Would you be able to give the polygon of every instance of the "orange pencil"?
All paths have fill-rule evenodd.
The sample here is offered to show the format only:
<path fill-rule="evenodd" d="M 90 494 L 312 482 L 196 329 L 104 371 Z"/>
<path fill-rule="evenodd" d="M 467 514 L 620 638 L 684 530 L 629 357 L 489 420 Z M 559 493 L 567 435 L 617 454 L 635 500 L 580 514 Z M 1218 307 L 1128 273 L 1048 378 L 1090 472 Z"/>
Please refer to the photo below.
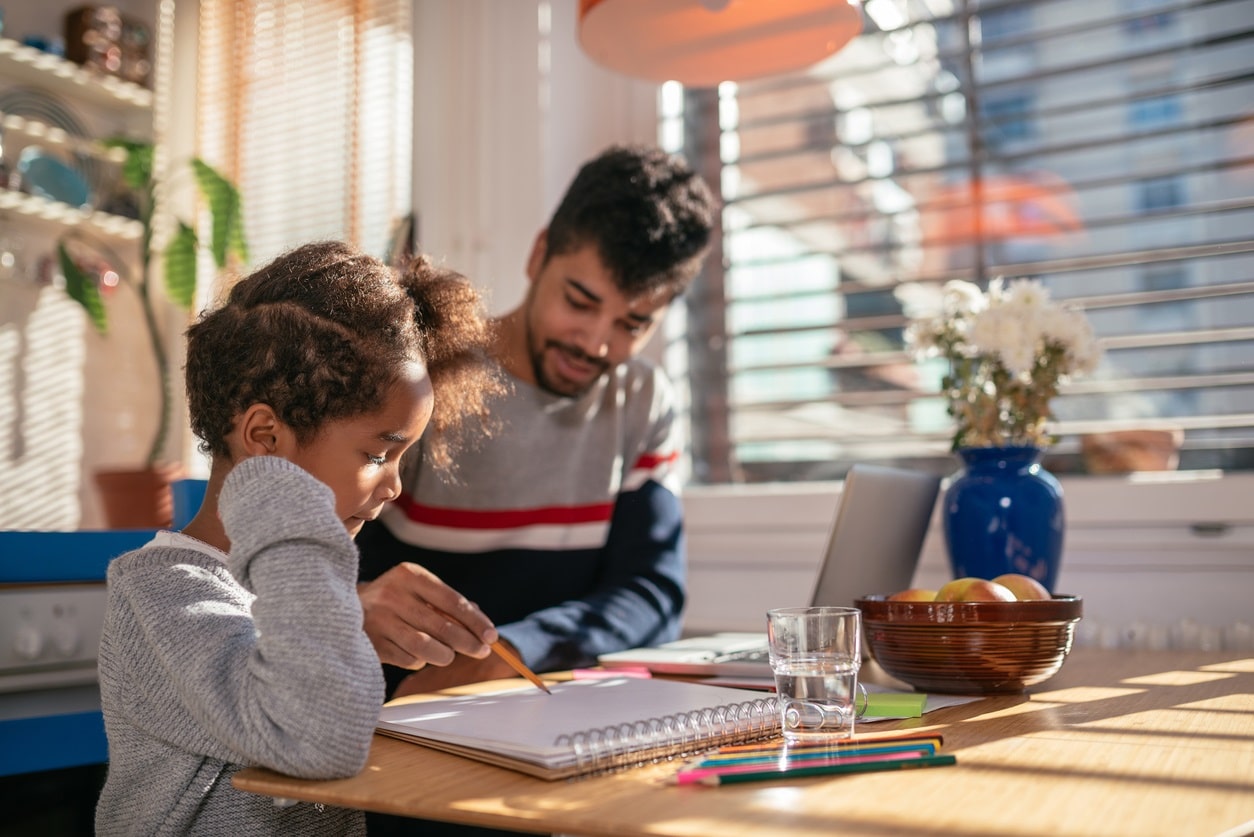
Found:
<path fill-rule="evenodd" d="M 550 690 L 540 678 L 526 666 L 524 662 L 506 647 L 499 639 L 490 646 L 495 653 L 518 673 L 547 694 L 551 694 Z"/>
<path fill-rule="evenodd" d="M 491 650 L 495 653 L 515 671 L 544 692 L 551 695 L 551 691 L 539 677 L 516 655 L 506 647 L 502 641 L 498 640 L 490 645 Z M 433 611 L 451 621 L 456 621 L 451 615 L 434 605 L 427 603 Z"/>

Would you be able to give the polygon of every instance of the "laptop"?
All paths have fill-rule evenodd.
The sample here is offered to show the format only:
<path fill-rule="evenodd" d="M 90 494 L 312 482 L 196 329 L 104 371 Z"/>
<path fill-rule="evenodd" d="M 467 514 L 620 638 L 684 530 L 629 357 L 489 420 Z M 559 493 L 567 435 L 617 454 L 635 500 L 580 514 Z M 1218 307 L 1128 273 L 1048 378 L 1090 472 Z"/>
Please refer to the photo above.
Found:
<path fill-rule="evenodd" d="M 852 606 L 855 599 L 866 594 L 890 593 L 910 587 L 940 488 L 940 476 L 896 468 L 858 464 L 848 471 L 810 600 L 811 605 Z M 767 655 L 765 632 L 755 633 L 723 633 L 687 638 L 649 648 L 640 648 L 601 655 L 597 660 L 604 668 L 646 668 L 654 673 L 688 675 L 769 676 L 771 672 Z"/>

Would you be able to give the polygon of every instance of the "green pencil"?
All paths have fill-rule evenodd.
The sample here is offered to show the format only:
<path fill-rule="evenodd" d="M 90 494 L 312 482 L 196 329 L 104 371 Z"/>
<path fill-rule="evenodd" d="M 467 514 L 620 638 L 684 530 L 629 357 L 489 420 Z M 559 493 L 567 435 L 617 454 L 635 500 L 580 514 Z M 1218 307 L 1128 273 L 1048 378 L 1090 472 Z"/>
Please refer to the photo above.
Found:
<path fill-rule="evenodd" d="M 699 784 L 714 786 L 734 783 L 798 778 L 822 775 L 869 772 L 951 765 L 956 763 L 956 757 L 952 755 L 933 755 L 903 759 L 898 759 L 845 764 L 839 763 L 799 767 L 782 770 L 768 770 L 757 772 L 740 772 L 706 776 L 699 780 Z"/>

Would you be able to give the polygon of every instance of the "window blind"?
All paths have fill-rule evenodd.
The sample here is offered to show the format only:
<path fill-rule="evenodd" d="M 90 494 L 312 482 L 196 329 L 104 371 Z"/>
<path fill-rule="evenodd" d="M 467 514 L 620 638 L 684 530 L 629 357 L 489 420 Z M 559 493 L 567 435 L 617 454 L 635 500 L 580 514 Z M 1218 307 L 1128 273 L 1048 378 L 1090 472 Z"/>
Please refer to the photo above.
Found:
<path fill-rule="evenodd" d="M 394 225 L 409 211 L 412 140 L 412 56 L 409 3 L 399 0 L 204 0 L 200 3 L 199 116 L 199 151 L 240 185 L 253 266 L 259 266 L 285 250 L 306 242 L 326 238 L 345 240 L 376 256 L 385 257 Z"/>
<path fill-rule="evenodd" d="M 1101 340 L 1105 359 L 1095 375 L 1071 381 L 1054 402 L 1056 443 L 1046 464 L 1057 472 L 1083 471 L 1082 435 L 1124 429 L 1168 429 L 1182 434 L 1180 468 L 1254 468 L 1254 70 L 1254 0 L 1029 0 L 999 3 L 958 0 L 866 0 L 864 33 L 827 62 L 804 73 L 683 94 L 681 108 L 663 112 L 662 136 L 683 149 L 721 189 L 724 203 L 720 244 L 686 301 L 686 336 L 669 355 L 673 371 L 688 378 L 694 477 L 700 483 L 841 478 L 853 462 L 903 463 L 950 471 L 952 423 L 938 394 L 944 361 L 916 362 L 902 346 L 909 294 L 937 290 L 949 279 L 1039 278 L 1052 296 L 1085 310 Z"/>

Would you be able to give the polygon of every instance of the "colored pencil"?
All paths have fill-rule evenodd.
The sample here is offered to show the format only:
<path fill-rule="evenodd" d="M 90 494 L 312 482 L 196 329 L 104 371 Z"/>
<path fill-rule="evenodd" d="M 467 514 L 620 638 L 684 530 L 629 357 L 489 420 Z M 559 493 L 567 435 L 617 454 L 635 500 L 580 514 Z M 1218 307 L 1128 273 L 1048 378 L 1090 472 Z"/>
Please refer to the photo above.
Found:
<path fill-rule="evenodd" d="M 737 783 L 809 777 L 824 775 L 883 771 L 951 765 L 957 763 L 954 755 L 933 755 L 913 758 L 852 762 L 840 762 L 812 765 L 784 770 L 745 772 L 709 775 L 701 778 L 693 784 L 712 786 Z"/>
<path fill-rule="evenodd" d="M 715 765 L 682 769 L 675 774 L 674 779 L 675 784 L 694 784 L 712 776 L 725 776 L 745 774 L 773 773 L 777 775 L 791 774 L 795 771 L 841 765 L 860 765 L 874 762 L 914 760 L 934 755 L 921 749 L 908 753 L 868 753 L 825 759 L 805 759 L 798 761 L 779 761 L 774 764 L 758 762 L 726 765 Z"/>
<path fill-rule="evenodd" d="M 834 742 L 811 744 L 786 744 L 777 739 L 773 741 L 721 746 L 715 752 L 719 754 L 748 754 L 760 752 L 793 753 L 815 750 L 839 750 L 843 748 L 860 747 L 872 744 L 934 740 L 939 744 L 943 744 L 943 734 L 933 731 L 911 732 L 913 733 L 861 735 L 851 738 Z"/>
<path fill-rule="evenodd" d="M 547 694 L 552 693 L 542 680 L 523 663 L 523 661 L 510 651 L 500 640 L 491 644 L 491 649 L 505 662 L 518 673 Z"/>
<path fill-rule="evenodd" d="M 684 769 L 740 764 L 768 764 L 778 762 L 808 761 L 846 758 L 851 756 L 886 753 L 901 753 L 921 751 L 929 755 L 934 754 L 939 750 L 940 742 L 934 739 L 920 741 L 875 743 L 863 746 L 842 748 L 838 750 L 819 749 L 799 751 L 787 751 L 738 754 L 716 754 L 694 760 L 685 766 Z"/>
<path fill-rule="evenodd" d="M 490 645 L 491 650 L 516 672 L 545 693 L 551 695 L 551 691 L 543 681 L 518 657 L 506 647 L 502 641 L 498 640 Z M 458 621 L 448 613 L 432 604 L 426 603 L 433 611 L 452 622 Z"/>

